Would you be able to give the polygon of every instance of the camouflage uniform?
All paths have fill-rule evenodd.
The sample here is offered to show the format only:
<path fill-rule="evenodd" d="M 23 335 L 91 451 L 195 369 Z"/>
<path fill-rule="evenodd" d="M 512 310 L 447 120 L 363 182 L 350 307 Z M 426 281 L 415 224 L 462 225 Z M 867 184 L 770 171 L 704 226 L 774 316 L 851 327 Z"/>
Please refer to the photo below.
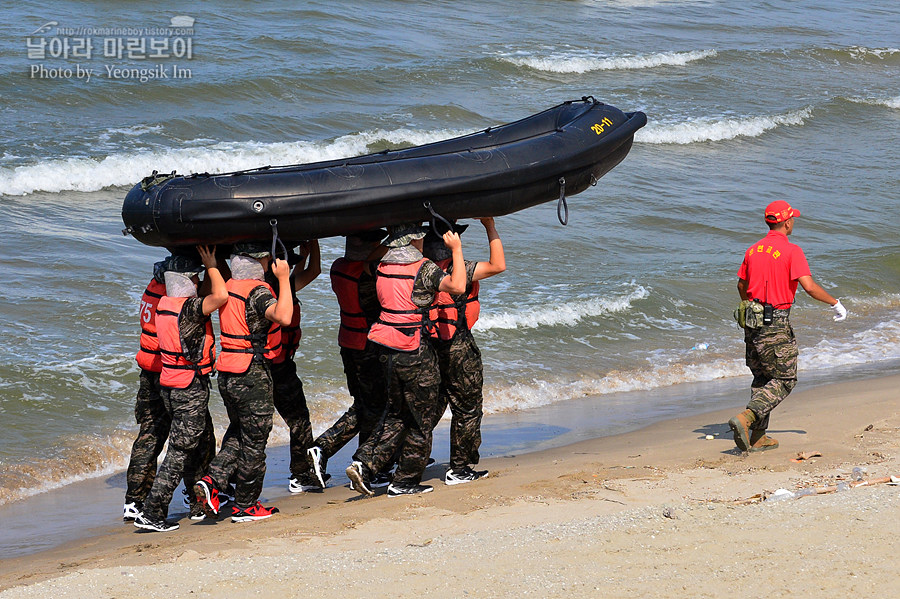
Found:
<path fill-rule="evenodd" d="M 441 376 L 440 399 L 434 419 L 436 425 L 449 404 L 451 411 L 450 444 L 450 469 L 461 469 L 470 464 L 476 464 L 480 461 L 479 449 L 481 442 L 481 423 L 483 415 L 483 367 L 481 353 L 469 329 L 462 329 L 449 341 L 432 340 L 435 346 Z"/>
<path fill-rule="evenodd" d="M 273 390 L 274 406 L 289 428 L 290 434 L 290 470 L 292 477 L 298 478 L 307 475 L 310 471 L 312 466 L 307 451 L 313 444 L 310 416 L 301 380 L 298 376 L 295 362 L 291 357 L 278 364 L 271 364 L 270 369 L 273 382 Z"/>
<path fill-rule="evenodd" d="M 364 350 L 341 348 L 340 352 L 347 381 L 348 390 L 353 400 L 351 407 L 327 430 L 317 437 L 314 444 L 321 448 L 325 459 L 331 457 L 358 434 L 360 446 L 366 443 L 379 423 L 385 409 L 387 385 L 385 381 L 385 372 L 380 359 L 381 353 L 378 345 L 369 342 Z"/>
<path fill-rule="evenodd" d="M 476 464 L 480 461 L 479 449 L 481 442 L 481 423 L 483 415 L 483 365 L 480 351 L 464 318 L 457 325 L 457 333 L 449 340 L 432 339 L 437 355 L 441 377 L 440 399 L 434 421 L 436 425 L 449 405 L 451 412 L 450 443 L 450 470 L 461 469 L 470 464 Z M 467 276 L 466 293 L 454 297 L 454 302 L 467 297 L 471 287 L 477 262 L 465 261 Z M 460 307 L 461 318 L 465 308 Z M 453 272 L 451 264 L 447 272 Z"/>
<path fill-rule="evenodd" d="M 254 506 L 261 493 L 266 469 L 266 446 L 272 427 L 274 410 L 273 383 L 269 361 L 255 355 L 246 373 L 238 374 L 218 372 L 218 385 L 229 419 L 229 425 L 224 435 L 220 449 L 210 465 L 208 473 L 217 489 L 225 489 L 229 482 L 235 482 L 235 502 L 239 508 L 244 509 Z M 275 305 L 276 299 L 266 287 L 255 287 L 248 295 L 247 325 L 250 333 L 263 337 L 271 324 L 264 316 L 269 306 Z"/>
<path fill-rule="evenodd" d="M 380 346 L 368 341 L 364 349 L 353 349 L 342 347 L 340 351 L 349 394 L 353 399 L 353 404 L 330 428 L 317 437 L 314 444 L 322 449 L 324 460 L 331 457 L 358 434 L 360 446 L 366 443 L 383 416 L 387 400 L 387 385 L 384 378 L 385 372 L 380 359 Z M 379 315 L 380 307 L 378 302 L 374 275 L 364 272 L 360 276 L 358 291 L 360 305 L 370 326 Z"/>
<path fill-rule="evenodd" d="M 133 444 L 126 476 L 127 483 L 125 503 L 135 502 L 142 504 L 149 493 L 156 476 L 158 460 L 170 431 L 171 419 L 161 396 L 159 383 L 160 373 L 141 369 L 139 389 L 137 394 L 134 412 L 136 421 L 139 426 L 139 432 Z"/>
<path fill-rule="evenodd" d="M 747 406 L 757 417 L 757 421 L 749 428 L 762 431 L 767 430 L 771 411 L 789 395 L 797 382 L 798 346 L 788 316 L 789 310 L 775 310 L 772 324 L 754 329 L 745 329 L 746 363 L 754 376 L 751 388 L 751 399 Z"/>
<path fill-rule="evenodd" d="M 272 425 L 274 411 L 272 378 L 267 363 L 253 362 L 246 374 L 218 373 L 218 386 L 224 402 L 230 423 L 226 431 L 219 452 L 208 469 L 217 489 L 224 489 L 233 478 L 236 488 L 235 503 L 241 508 L 248 508 L 255 504 L 261 493 L 266 470 L 265 449 Z"/>
<path fill-rule="evenodd" d="M 359 461 L 372 472 L 378 472 L 393 461 L 399 450 L 399 462 L 392 481 L 398 485 L 414 485 L 420 483 L 432 446 L 432 435 L 438 403 L 440 384 L 440 373 L 435 352 L 423 329 L 419 348 L 411 353 L 383 347 L 381 359 L 388 385 L 387 409 L 378 430 L 354 453 L 354 460 Z M 427 259 L 419 270 L 414 283 L 411 299 L 414 304 L 424 309 L 431 305 L 441 282 L 447 274 L 433 262 Z M 421 258 L 421 253 L 410 245 L 390 251 L 404 254 L 409 263 Z M 389 261 L 390 252 L 384 258 Z"/>
<path fill-rule="evenodd" d="M 183 477 L 186 488 L 191 488 L 207 469 L 215 451 L 215 441 L 212 420 L 208 409 L 209 393 L 209 376 L 196 375 L 190 385 L 183 389 L 161 388 L 161 397 L 171 421 L 168 450 L 142 510 L 148 517 L 154 519 L 165 519 L 175 489 Z M 197 343 L 202 347 L 205 322 L 209 318 L 202 313 L 202 298 L 189 298 L 184 304 L 179 322 L 180 333 L 185 344 L 185 355 L 196 355 Z"/>

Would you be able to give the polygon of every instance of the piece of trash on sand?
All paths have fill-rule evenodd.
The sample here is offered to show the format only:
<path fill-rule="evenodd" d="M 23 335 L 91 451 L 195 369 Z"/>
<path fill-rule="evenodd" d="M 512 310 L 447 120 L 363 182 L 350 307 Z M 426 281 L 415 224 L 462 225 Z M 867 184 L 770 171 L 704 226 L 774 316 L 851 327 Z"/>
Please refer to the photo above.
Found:
<path fill-rule="evenodd" d="M 890 481 L 886 484 L 894 486 L 900 485 L 900 477 L 897 477 L 892 475 L 891 477 L 890 475 Z"/>
<path fill-rule="evenodd" d="M 765 497 L 765 501 L 777 501 L 787 499 L 791 499 L 795 497 L 794 493 L 784 488 L 780 488 L 775 491 L 771 494 Z"/>
<path fill-rule="evenodd" d="M 798 452 L 797 457 L 790 460 L 793 462 L 800 462 L 815 457 L 820 457 L 823 455 L 818 451 L 804 451 Z"/>
<path fill-rule="evenodd" d="M 705 437 L 706 440 L 714 440 L 715 438 L 713 435 L 709 434 L 708 433 Z"/>

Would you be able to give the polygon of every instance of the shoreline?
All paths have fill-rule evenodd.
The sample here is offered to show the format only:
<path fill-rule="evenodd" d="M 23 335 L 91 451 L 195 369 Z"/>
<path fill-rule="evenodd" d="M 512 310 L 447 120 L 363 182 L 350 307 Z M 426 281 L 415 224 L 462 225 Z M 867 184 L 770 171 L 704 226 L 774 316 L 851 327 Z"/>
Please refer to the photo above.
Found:
<path fill-rule="evenodd" d="M 317 558 L 336 549 L 363 552 L 367 560 L 382 561 L 373 551 L 406 551 L 438 544 L 452 544 L 493 531 L 504 556 L 517 543 L 500 532 L 516 529 L 527 535 L 553 523 L 565 527 L 583 517 L 604 528 L 636 510 L 658 513 L 665 505 L 682 518 L 708 519 L 708 505 L 731 519 L 729 511 L 764 510 L 770 504 L 737 506 L 737 502 L 759 493 L 814 482 L 821 486 L 848 475 L 853 466 L 865 467 L 869 478 L 900 475 L 900 405 L 895 401 L 900 374 L 818 386 L 796 392 L 776 410 L 770 432 L 782 442 L 779 450 L 741 457 L 735 448 L 726 423 L 732 409 L 662 420 L 632 432 L 580 441 L 562 447 L 482 460 L 492 476 L 472 484 L 446 487 L 439 478 L 443 470 L 428 469 L 425 482 L 436 486 L 434 493 L 414 498 L 362 498 L 345 487 L 330 487 L 323 493 L 279 500 L 282 513 L 266 521 L 240 525 L 225 521 L 194 524 L 184 518 L 181 529 L 173 533 L 138 533 L 124 523 L 103 527 L 99 535 L 76 540 L 46 551 L 0 561 L 0 597 L 36 596 L 71 586 L 77 596 L 128 596 L 132 589 L 164 579 L 195 576 L 220 560 L 227 560 L 229 568 L 249 558 L 294 560 L 297 555 Z M 823 502 L 841 510 L 840 497 L 897 496 L 892 486 L 852 490 L 839 496 L 803 498 L 795 506 Z M 265 573 L 241 573 L 235 596 L 250 596 L 254 584 L 265 584 Z M 797 463 L 789 461 L 800 451 L 819 451 L 823 456 Z M 83 590 L 101 578 L 109 590 L 95 594 Z M 727 542 L 728 532 L 715 527 L 703 533 Z M 879 522 L 883 529 L 900 528 L 900 523 Z M 816 528 L 821 522 L 791 521 Z M 285 579 L 303 580 L 300 571 Z M 612 536 L 625 535 L 613 525 Z M 891 551 L 890 542 L 876 551 Z M 469 564 L 463 553 L 454 558 Z M 879 564 L 880 554 L 870 558 Z"/>

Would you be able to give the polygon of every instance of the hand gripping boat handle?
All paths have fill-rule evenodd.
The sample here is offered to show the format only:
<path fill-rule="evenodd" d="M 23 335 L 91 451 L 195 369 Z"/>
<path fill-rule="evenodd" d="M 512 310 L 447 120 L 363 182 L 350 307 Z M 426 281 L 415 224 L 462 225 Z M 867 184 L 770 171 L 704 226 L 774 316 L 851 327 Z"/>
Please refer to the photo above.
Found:
<path fill-rule="evenodd" d="M 276 250 L 276 243 L 280 246 L 284 256 L 284 260 L 288 261 L 288 252 L 286 247 L 278 235 L 277 226 L 277 219 L 271 219 L 269 223 L 272 229 L 272 237 L 271 252 L 273 260 L 277 257 Z"/>

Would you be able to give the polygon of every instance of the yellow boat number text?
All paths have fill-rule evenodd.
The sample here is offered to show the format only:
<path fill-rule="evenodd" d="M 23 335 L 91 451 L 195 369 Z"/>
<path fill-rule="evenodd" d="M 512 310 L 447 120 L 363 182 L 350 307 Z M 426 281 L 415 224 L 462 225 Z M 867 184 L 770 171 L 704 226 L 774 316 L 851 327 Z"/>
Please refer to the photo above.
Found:
<path fill-rule="evenodd" d="M 598 123 L 594 124 L 591 128 L 598 136 L 604 133 L 607 127 L 610 127 L 614 124 L 613 121 L 606 117 L 605 117 Z"/>

